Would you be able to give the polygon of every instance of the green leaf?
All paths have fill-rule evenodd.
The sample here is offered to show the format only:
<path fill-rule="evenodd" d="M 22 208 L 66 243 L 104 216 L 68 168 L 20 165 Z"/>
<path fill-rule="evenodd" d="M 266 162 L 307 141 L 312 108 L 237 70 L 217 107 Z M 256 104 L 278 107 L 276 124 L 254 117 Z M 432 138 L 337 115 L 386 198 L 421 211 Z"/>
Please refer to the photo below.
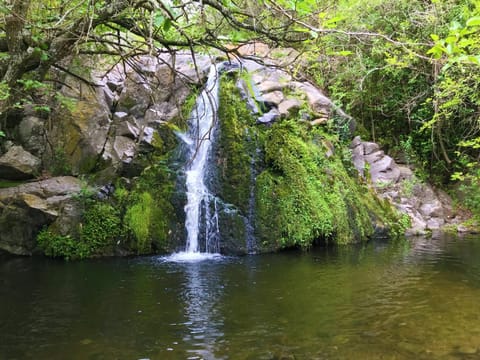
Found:
<path fill-rule="evenodd" d="M 341 50 L 343 51 L 339 51 L 337 54 L 341 56 L 348 56 L 354 53 L 351 51 L 345 50 Z"/>
<path fill-rule="evenodd" d="M 171 19 L 167 18 L 164 21 L 163 25 L 163 29 L 166 33 L 167 32 L 171 29 L 172 25 L 172 23 Z"/>
<path fill-rule="evenodd" d="M 439 36 L 435 34 L 430 34 L 430 38 L 431 37 L 434 42 L 435 40 L 435 42 L 439 40 Z"/>
<path fill-rule="evenodd" d="M 476 16 L 467 20 L 466 25 L 467 27 L 474 26 L 480 26 L 480 16 Z"/>
<path fill-rule="evenodd" d="M 157 27 L 159 27 L 163 25 L 165 21 L 165 17 L 160 13 L 156 13 L 154 17 L 154 25 Z"/>

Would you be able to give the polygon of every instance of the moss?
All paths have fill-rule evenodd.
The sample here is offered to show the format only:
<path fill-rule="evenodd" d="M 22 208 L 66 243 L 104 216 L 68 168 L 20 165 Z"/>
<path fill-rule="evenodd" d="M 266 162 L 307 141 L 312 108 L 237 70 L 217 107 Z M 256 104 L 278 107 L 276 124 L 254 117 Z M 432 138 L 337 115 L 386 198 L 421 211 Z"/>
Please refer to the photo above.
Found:
<path fill-rule="evenodd" d="M 175 210 L 172 204 L 172 198 L 174 190 L 176 174 L 169 169 L 166 161 L 158 160 L 158 163 L 145 169 L 132 190 L 128 195 L 124 221 L 132 236 L 130 248 L 139 253 L 147 253 L 153 251 L 157 251 L 164 252 L 170 249 L 169 239 L 168 237 L 175 222 Z M 120 193 L 122 197 L 126 197 L 123 189 Z"/>
<path fill-rule="evenodd" d="M 341 148 L 342 144 L 330 134 L 322 133 L 322 130 L 309 130 L 299 122 L 291 120 L 277 123 L 266 131 L 264 148 L 267 167 L 257 179 L 256 205 L 257 211 L 257 234 L 265 248 L 300 246 L 306 248 L 319 239 L 340 244 L 345 244 L 365 240 L 374 234 L 376 222 L 380 225 L 394 225 L 398 218 L 396 212 L 388 205 L 384 204 L 365 186 L 360 184 L 350 176 L 341 151 L 328 158 L 324 140 L 336 141 L 334 148 Z"/>
<path fill-rule="evenodd" d="M 218 175 L 221 179 L 220 194 L 223 200 L 238 207 L 245 214 L 248 210 L 248 202 L 250 190 L 251 168 L 251 157 L 254 152 L 254 142 L 251 138 L 255 137 L 256 130 L 251 127 L 256 123 L 245 103 L 240 100 L 240 95 L 238 90 L 234 83 L 226 78 L 222 78 L 220 89 L 219 119 L 220 119 L 219 127 L 220 135 L 218 139 L 217 161 L 218 169 Z"/>
<path fill-rule="evenodd" d="M 6 180 L 1 180 L 0 178 L 0 189 L 4 188 L 15 187 L 20 185 L 26 182 L 22 181 L 18 181 Z"/>
<path fill-rule="evenodd" d="M 396 211 L 387 203 L 378 199 L 374 192 L 359 182 L 351 160 L 351 153 L 336 128 L 324 129 L 319 127 L 311 128 L 301 121 L 302 113 L 311 112 L 307 105 L 298 113 L 270 127 L 256 125 L 255 121 L 232 80 L 223 77 L 220 88 L 219 127 L 220 134 L 218 139 L 217 162 L 220 181 L 220 197 L 226 202 L 233 205 L 245 215 L 248 210 L 252 178 L 256 177 L 255 188 L 255 233 L 260 250 L 267 251 L 294 246 L 307 248 L 319 240 L 341 244 L 362 241 L 372 236 L 378 227 L 392 228 L 392 233 L 401 233 L 403 225 Z"/>
<path fill-rule="evenodd" d="M 150 233 L 150 228 L 152 221 L 152 214 L 153 200 L 151 195 L 147 192 L 144 192 L 139 195 L 138 199 L 127 211 L 125 217 L 125 222 L 127 226 L 133 233 L 137 241 L 137 250 L 141 253 L 147 251 L 147 243 Z"/>

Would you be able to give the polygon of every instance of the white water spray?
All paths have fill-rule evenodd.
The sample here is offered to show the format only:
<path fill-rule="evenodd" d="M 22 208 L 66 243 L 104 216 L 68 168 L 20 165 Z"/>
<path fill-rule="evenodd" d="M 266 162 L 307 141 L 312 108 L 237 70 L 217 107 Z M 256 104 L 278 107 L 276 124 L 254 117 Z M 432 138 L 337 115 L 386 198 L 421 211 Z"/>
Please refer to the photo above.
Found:
<path fill-rule="evenodd" d="M 219 78 L 217 68 L 214 64 L 210 70 L 206 86 L 197 100 L 195 107 L 191 115 L 189 131 L 182 136 L 184 143 L 189 147 L 190 157 L 186 172 L 186 187 L 187 203 L 185 207 L 186 219 L 187 241 L 184 255 L 196 259 L 201 253 L 201 247 L 199 243 L 200 229 L 205 229 L 205 243 L 202 247 L 206 253 L 213 253 L 218 252 L 218 245 L 210 239 L 218 237 L 218 217 L 215 199 L 205 184 L 205 176 L 209 154 L 213 139 L 219 100 L 218 98 Z M 213 203 L 213 210 L 209 207 Z"/>

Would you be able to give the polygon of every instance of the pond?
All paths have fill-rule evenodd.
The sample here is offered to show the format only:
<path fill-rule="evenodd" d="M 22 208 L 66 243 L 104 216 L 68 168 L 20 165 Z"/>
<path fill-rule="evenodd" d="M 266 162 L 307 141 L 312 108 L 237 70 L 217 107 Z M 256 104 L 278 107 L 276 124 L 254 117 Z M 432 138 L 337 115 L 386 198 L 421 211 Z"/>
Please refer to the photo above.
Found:
<path fill-rule="evenodd" d="M 65 262 L 42 258 L 24 258 L 0 257 L 0 359 L 328 359 L 478 359 L 480 355 L 480 237 L 457 238 L 444 236 L 438 239 L 415 239 L 390 242 L 371 242 L 362 246 L 321 248 L 305 253 L 295 251 L 269 255 L 238 257 L 224 257 L 195 262 L 173 262 L 161 257 L 152 257 Z"/>

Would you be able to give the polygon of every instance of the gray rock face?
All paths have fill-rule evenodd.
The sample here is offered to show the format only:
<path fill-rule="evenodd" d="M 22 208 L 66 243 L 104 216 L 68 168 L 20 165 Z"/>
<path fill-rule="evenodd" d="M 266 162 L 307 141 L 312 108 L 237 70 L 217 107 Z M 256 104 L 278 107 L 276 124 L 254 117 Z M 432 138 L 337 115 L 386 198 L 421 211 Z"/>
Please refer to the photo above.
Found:
<path fill-rule="evenodd" d="M 451 199 L 446 193 L 433 189 L 430 185 L 420 182 L 415 176 L 411 169 L 403 165 L 397 165 L 394 160 L 383 152 L 376 143 L 364 142 L 357 136 L 351 142 L 352 160 L 361 177 L 367 177 L 366 170 L 368 165 L 370 179 L 377 192 L 383 197 L 387 199 L 401 212 L 408 215 L 411 221 L 411 228 L 407 230 L 406 235 L 425 235 L 430 231 L 440 229 L 445 225 L 452 224 L 459 220 L 454 213 Z"/>
<path fill-rule="evenodd" d="M 0 190 L 0 233 L 0 249 L 19 255 L 30 255 L 34 252 L 36 245 L 36 235 L 44 226 L 59 222 L 60 229 L 63 222 L 71 218 L 74 209 L 78 208 L 75 201 L 72 197 L 81 190 L 81 181 L 72 177 L 59 177 Z M 64 230 L 71 231 L 71 222 L 68 227 L 63 226 Z"/>
<path fill-rule="evenodd" d="M 12 146 L 7 153 L 0 157 L 0 178 L 10 180 L 24 180 L 33 178 L 39 172 L 41 164 L 41 160 L 23 149 L 21 146 Z"/>
<path fill-rule="evenodd" d="M 36 156 L 40 156 L 45 149 L 44 128 L 44 121 L 38 117 L 32 116 L 27 116 L 23 118 L 18 127 L 19 139 L 24 149 Z"/>

